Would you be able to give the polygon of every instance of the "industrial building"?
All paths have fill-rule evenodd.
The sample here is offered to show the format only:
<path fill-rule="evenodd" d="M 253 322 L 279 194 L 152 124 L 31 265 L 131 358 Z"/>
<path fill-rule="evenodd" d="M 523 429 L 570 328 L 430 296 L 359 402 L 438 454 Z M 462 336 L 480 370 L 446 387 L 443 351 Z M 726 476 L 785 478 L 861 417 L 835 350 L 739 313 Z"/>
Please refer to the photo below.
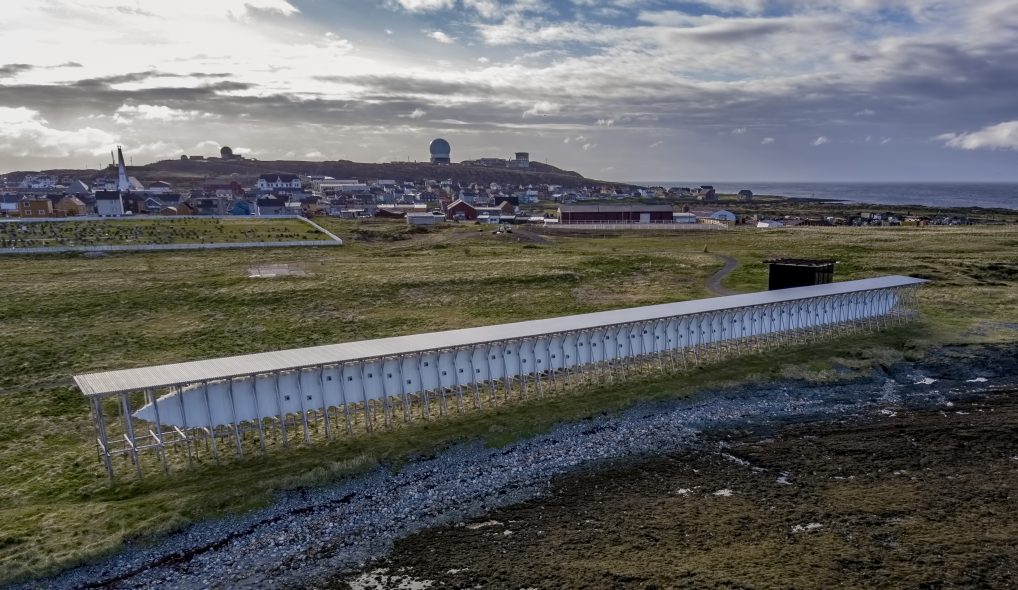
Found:
<path fill-rule="evenodd" d="M 647 205 L 643 204 L 631 205 L 570 205 L 561 205 L 558 210 L 559 218 L 561 224 L 584 223 L 672 223 L 674 222 L 672 205 Z"/>
<path fill-rule="evenodd" d="M 265 449 L 267 444 L 289 445 L 294 438 L 310 445 L 314 438 L 330 439 L 359 430 L 393 426 L 396 421 L 434 420 L 456 409 L 490 407 L 513 397 L 526 399 L 578 381 L 623 381 L 636 370 L 671 370 L 733 354 L 819 338 L 856 329 L 883 327 L 914 316 L 917 289 L 924 280 L 901 275 L 504 324 L 89 374 L 75 376 L 75 382 L 89 400 L 95 422 L 97 451 L 111 478 L 125 466 L 141 477 L 143 462 L 169 472 L 169 451 L 192 459 L 204 450 L 217 460 L 223 454 Z"/>

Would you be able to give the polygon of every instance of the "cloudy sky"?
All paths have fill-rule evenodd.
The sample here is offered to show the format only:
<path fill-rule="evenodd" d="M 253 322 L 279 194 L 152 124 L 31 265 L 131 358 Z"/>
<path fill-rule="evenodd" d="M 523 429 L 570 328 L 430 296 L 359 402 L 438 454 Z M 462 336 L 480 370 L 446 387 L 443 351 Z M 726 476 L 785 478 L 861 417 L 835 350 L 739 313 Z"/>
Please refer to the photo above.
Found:
<path fill-rule="evenodd" d="M 429 139 L 440 135 L 451 141 L 454 160 L 529 151 L 532 158 L 601 178 L 624 180 L 1018 180 L 1018 3 L 1014 0 L 703 0 L 699 2 L 567 0 L 4 0 L 0 15 L 0 170 L 104 166 L 112 146 L 121 143 L 136 163 L 191 154 L 217 154 L 221 144 L 258 158 L 376 161 L 426 159 Z"/>

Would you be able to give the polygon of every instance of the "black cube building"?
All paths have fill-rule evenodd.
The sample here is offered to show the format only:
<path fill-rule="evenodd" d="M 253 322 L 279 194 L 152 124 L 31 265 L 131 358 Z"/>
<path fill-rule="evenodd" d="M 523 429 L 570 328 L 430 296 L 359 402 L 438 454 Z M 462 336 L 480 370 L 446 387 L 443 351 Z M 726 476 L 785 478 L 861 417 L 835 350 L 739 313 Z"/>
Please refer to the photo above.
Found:
<path fill-rule="evenodd" d="M 832 283 L 836 261 L 830 260 L 781 259 L 772 259 L 764 262 L 769 265 L 769 290 L 775 290 Z"/>

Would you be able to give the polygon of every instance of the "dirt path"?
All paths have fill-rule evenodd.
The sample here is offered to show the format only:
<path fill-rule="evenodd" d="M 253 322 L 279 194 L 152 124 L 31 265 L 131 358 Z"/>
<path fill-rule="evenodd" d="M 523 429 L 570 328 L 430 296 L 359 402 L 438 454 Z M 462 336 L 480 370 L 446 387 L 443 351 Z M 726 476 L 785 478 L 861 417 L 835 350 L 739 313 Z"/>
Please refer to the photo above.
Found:
<path fill-rule="evenodd" d="M 701 450 L 559 478 L 550 497 L 494 512 L 464 525 L 433 530 L 398 542 L 387 570 L 410 579 L 433 581 L 435 587 L 475 588 L 761 588 L 872 587 L 919 588 L 966 587 L 1011 588 L 1018 565 L 1018 523 L 1011 517 L 1018 509 L 1018 457 L 1014 441 L 1018 439 L 1018 398 L 1004 392 L 914 413 L 895 406 L 873 416 L 783 426 L 749 425 L 741 430 L 714 433 Z M 377 588 L 409 587 L 389 583 Z"/>
<path fill-rule="evenodd" d="M 706 288 L 712 293 L 719 296 L 733 295 L 739 292 L 724 287 L 721 283 L 727 276 L 739 266 L 739 262 L 734 258 L 728 255 L 712 253 L 713 255 L 723 259 L 725 264 L 722 268 L 709 278 L 706 284 Z"/>

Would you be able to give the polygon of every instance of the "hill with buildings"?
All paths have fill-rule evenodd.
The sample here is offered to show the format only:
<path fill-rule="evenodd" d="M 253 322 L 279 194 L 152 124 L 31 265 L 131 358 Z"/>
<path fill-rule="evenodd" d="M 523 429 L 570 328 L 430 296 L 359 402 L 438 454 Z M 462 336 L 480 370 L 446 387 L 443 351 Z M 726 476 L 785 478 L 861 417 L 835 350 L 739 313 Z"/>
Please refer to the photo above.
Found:
<path fill-rule="evenodd" d="M 252 184 L 261 174 L 275 174 L 322 175 L 336 178 L 366 180 L 383 179 L 399 181 L 450 180 L 461 185 L 497 183 L 501 185 L 559 185 L 570 188 L 603 184 L 625 186 L 621 184 L 585 178 L 581 174 L 534 161 L 525 169 L 487 165 L 474 161 L 444 165 L 436 165 L 429 162 L 362 163 L 343 160 L 336 161 L 256 160 L 250 159 L 192 158 L 160 161 L 140 166 L 128 166 L 129 174 L 145 184 L 159 180 L 169 182 L 179 187 L 190 184 L 200 184 L 211 179 L 235 180 L 245 185 Z M 116 177 L 116 169 L 112 166 L 105 170 L 46 170 L 44 174 L 88 180 L 104 174 Z M 7 177 L 16 180 L 31 172 L 11 172 Z"/>

